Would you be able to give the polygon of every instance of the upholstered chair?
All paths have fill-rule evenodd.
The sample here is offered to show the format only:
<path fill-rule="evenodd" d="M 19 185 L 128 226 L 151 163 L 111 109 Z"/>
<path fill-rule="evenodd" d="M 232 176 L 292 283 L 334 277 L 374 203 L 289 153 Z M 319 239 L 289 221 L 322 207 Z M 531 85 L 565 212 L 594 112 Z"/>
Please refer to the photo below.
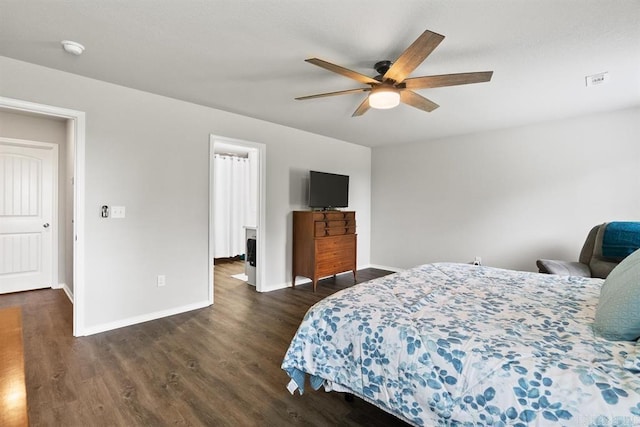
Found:
<path fill-rule="evenodd" d="M 607 223 L 603 223 L 592 228 L 589 233 L 584 244 L 577 262 L 554 260 L 540 259 L 536 261 L 540 273 L 601 278 L 606 278 L 611 271 L 616 267 L 621 260 L 614 260 L 606 258 L 602 255 L 602 246 L 603 238 Z"/>

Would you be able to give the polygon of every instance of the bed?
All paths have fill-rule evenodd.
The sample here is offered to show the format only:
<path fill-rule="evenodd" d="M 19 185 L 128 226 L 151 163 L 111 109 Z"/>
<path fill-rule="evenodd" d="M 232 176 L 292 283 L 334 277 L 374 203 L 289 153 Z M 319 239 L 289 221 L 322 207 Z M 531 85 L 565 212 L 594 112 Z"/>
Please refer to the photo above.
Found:
<path fill-rule="evenodd" d="M 549 275 L 462 264 L 438 263 L 424 265 L 367 282 L 341 291 L 319 302 L 307 312 L 286 353 L 282 367 L 290 376 L 289 391 L 304 392 L 305 378 L 309 377 L 312 388 L 324 386 L 325 390 L 351 393 L 416 426 L 469 426 L 473 425 L 514 426 L 540 425 L 577 426 L 640 426 L 640 344 L 627 341 L 609 341 L 594 333 L 592 325 L 603 279 Z"/>

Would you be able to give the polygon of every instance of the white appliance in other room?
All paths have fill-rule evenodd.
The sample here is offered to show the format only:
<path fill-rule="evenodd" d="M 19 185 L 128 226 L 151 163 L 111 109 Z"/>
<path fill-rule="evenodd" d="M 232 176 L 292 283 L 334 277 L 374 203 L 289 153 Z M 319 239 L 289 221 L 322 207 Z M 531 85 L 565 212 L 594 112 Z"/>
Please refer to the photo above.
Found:
<path fill-rule="evenodd" d="M 256 269 L 257 261 L 256 257 L 257 241 L 257 227 L 245 226 L 245 240 L 246 244 L 245 259 L 245 273 L 247 277 L 247 283 L 251 285 L 256 286 Z"/>

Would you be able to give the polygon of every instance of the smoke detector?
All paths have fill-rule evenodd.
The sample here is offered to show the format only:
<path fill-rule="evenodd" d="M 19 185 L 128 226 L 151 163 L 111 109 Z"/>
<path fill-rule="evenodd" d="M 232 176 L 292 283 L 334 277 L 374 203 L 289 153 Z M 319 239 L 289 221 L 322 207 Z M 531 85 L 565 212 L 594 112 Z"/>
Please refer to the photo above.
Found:
<path fill-rule="evenodd" d="M 63 40 L 61 43 L 65 51 L 74 55 L 78 56 L 82 54 L 85 48 L 82 44 L 72 41 L 67 40 Z"/>

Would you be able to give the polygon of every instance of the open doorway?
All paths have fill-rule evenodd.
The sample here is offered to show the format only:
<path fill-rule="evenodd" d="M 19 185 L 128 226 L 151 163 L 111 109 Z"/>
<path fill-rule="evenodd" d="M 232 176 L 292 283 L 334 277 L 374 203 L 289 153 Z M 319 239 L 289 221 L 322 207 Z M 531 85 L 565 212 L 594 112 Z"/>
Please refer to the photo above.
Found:
<path fill-rule="evenodd" d="M 0 97 L 0 111 L 13 115 L 16 121 L 30 117 L 65 123 L 65 137 L 60 145 L 66 155 L 60 156 L 61 164 L 57 188 L 64 197 L 60 197 L 51 217 L 56 222 L 50 223 L 45 221 L 41 226 L 53 231 L 51 259 L 47 261 L 52 263 L 50 278 L 51 287 L 64 289 L 73 304 L 73 336 L 84 336 L 84 174 L 85 114 L 78 111 L 9 98 Z M 8 141 L 11 145 L 44 148 L 41 144 L 30 142 Z"/>
<path fill-rule="evenodd" d="M 265 211 L 264 193 L 265 183 L 265 155 L 266 148 L 264 144 L 211 135 L 210 140 L 210 217 L 209 238 L 210 300 L 213 304 L 214 274 L 215 259 L 226 259 L 244 264 L 244 271 L 237 272 L 236 279 L 242 280 L 255 287 L 258 292 L 262 292 L 264 272 L 263 262 Z"/>

